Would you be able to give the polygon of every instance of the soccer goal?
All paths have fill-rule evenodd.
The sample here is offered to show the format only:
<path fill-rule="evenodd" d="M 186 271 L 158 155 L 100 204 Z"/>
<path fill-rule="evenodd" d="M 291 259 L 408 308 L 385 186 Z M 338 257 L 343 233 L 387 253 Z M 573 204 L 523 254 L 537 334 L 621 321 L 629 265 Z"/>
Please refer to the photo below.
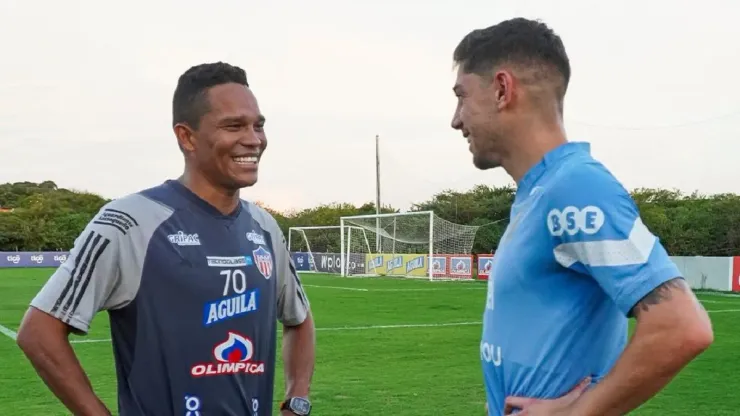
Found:
<path fill-rule="evenodd" d="M 288 235 L 288 248 L 298 271 L 305 273 L 316 273 L 341 274 L 342 269 L 341 262 L 342 255 L 341 244 L 342 239 L 341 234 L 346 233 L 348 239 L 356 240 L 360 244 L 365 244 L 365 248 L 358 253 L 349 256 L 348 269 L 355 274 L 364 274 L 365 254 L 369 248 L 369 243 L 365 231 L 358 227 L 349 226 L 344 228 L 338 226 L 316 226 L 290 227 Z"/>
<path fill-rule="evenodd" d="M 430 211 L 351 216 L 341 217 L 340 224 L 341 252 L 340 267 L 343 276 L 397 276 L 423 278 L 433 280 L 468 279 L 473 277 L 473 258 L 471 254 L 475 236 L 479 226 L 460 225 L 443 219 Z M 349 267 L 361 257 L 364 257 L 364 267 Z"/>

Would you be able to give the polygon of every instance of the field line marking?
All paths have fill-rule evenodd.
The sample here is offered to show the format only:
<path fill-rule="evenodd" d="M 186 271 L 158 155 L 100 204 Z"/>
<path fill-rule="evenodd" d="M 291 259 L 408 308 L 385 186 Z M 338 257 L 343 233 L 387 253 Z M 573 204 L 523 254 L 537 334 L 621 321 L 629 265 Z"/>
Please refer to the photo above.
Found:
<path fill-rule="evenodd" d="M 740 300 L 740 294 L 725 293 L 717 292 L 716 292 L 695 291 L 695 293 L 699 296 L 708 296 L 721 297 L 734 298 Z"/>
<path fill-rule="evenodd" d="M 705 303 L 710 303 L 725 304 L 729 304 L 740 305 L 737 301 L 729 301 L 715 300 L 699 299 L 700 302 Z"/>
<path fill-rule="evenodd" d="M 17 333 L 2 325 L 0 325 L 0 333 L 1 333 L 7 336 L 13 340 L 15 341 L 17 338 Z"/>
<path fill-rule="evenodd" d="M 479 290 L 477 291 L 487 290 L 487 287 L 476 287 L 478 288 L 470 287 L 456 287 L 454 288 L 386 288 L 370 289 L 370 291 L 395 292 L 425 291 L 443 291 L 466 290 Z"/>
<path fill-rule="evenodd" d="M 339 290 L 360 291 L 367 292 L 368 290 L 369 289 L 359 288 L 343 287 L 335 286 L 315 285 L 307 284 L 303 284 L 301 285 L 305 287 L 322 288 L 335 289 Z"/>
<path fill-rule="evenodd" d="M 334 327 L 316 328 L 316 331 L 345 331 L 362 330 L 385 329 L 419 328 L 453 327 L 462 326 L 482 325 L 482 321 L 469 321 L 467 322 L 435 323 L 425 324 L 403 324 L 381 325 L 355 326 Z M 73 344 L 92 343 L 110 342 L 110 339 L 76 339 L 69 342 Z M 740 309 L 727 309 L 723 310 L 708 310 L 707 313 L 725 313 L 740 312 Z M 11 332 L 12 336 L 9 334 L 5 334 L 15 339 L 15 333 L 5 328 L 6 330 Z"/>
<path fill-rule="evenodd" d="M 406 324 L 384 325 L 352 326 L 316 328 L 316 331 L 340 331 L 361 330 L 384 329 L 411 328 L 442 327 L 449 327 L 462 326 L 479 325 L 483 323 L 480 321 L 472 321 L 470 322 L 457 322 L 447 323 L 425 324 Z M 71 344 L 109 342 L 111 339 L 75 339 L 70 341 Z"/>
<path fill-rule="evenodd" d="M 385 325 L 373 325 L 349 327 L 348 326 L 342 327 L 336 327 L 316 328 L 317 331 L 334 331 L 357 330 L 387 329 L 404 328 L 415 328 L 438 327 L 447 327 L 462 326 L 479 325 L 483 323 L 479 321 L 473 321 L 469 322 L 456 322 L 448 323 L 426 324 L 407 324 Z"/>
<path fill-rule="evenodd" d="M 110 339 L 87 339 L 83 338 L 81 339 L 74 339 L 70 340 L 71 345 L 72 344 L 77 344 L 94 343 L 105 342 L 109 342 L 112 340 Z"/>
<path fill-rule="evenodd" d="M 428 291 L 440 291 L 463 290 L 476 290 L 480 291 L 487 290 L 486 286 L 477 288 L 469 287 L 441 288 L 360 288 L 337 286 L 303 284 L 304 287 L 333 289 L 354 291 L 373 292 L 405 292 Z"/>

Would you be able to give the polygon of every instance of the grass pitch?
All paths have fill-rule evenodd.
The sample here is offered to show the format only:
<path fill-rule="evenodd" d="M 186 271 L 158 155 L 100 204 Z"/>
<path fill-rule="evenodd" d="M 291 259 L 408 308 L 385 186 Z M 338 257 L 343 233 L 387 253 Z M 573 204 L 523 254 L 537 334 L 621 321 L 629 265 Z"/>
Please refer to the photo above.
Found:
<path fill-rule="evenodd" d="M 317 365 L 312 390 L 313 414 L 320 416 L 379 415 L 419 416 L 426 415 L 462 416 L 483 415 L 484 398 L 479 360 L 480 323 L 485 299 L 485 283 L 434 282 L 397 279 L 352 279 L 307 273 L 303 278 L 317 325 Z M 740 337 L 736 321 L 740 316 L 740 297 L 706 293 L 698 295 L 713 318 L 716 343 L 695 362 L 688 366 L 668 388 L 633 414 L 651 416 L 740 415 L 740 395 L 736 394 L 736 380 L 740 380 L 740 361 L 736 359 Z M 49 269 L 0 269 L 0 341 L 0 405 L 1 413 L 29 416 L 69 415 L 46 388 L 11 338 L 29 302 L 53 270 Z M 75 348 L 98 394 L 112 409 L 116 409 L 116 382 L 106 313 L 95 318 L 90 335 L 83 338 L 75 337 Z M 282 372 L 279 368 L 276 383 L 276 398 L 282 397 L 283 387 Z"/>

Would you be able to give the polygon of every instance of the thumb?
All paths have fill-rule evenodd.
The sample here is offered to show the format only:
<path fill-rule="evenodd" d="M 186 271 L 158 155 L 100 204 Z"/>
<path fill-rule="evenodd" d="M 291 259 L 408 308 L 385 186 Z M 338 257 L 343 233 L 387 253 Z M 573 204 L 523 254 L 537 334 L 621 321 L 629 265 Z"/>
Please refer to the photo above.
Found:
<path fill-rule="evenodd" d="M 512 414 L 513 410 L 517 409 L 522 410 L 537 400 L 532 398 L 512 396 L 510 396 L 505 399 L 505 414 Z"/>
<path fill-rule="evenodd" d="M 587 390 L 591 383 L 591 377 L 587 377 L 582 380 L 572 389 L 566 394 L 566 396 L 574 399 L 578 397 L 582 394 Z"/>

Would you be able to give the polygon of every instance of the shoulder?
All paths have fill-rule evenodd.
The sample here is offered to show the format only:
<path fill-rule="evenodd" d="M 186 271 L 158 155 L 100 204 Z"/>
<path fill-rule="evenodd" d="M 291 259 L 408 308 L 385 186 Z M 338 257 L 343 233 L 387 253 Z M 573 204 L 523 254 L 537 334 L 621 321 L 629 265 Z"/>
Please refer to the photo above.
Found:
<path fill-rule="evenodd" d="M 151 234 L 163 222 L 172 215 L 173 209 L 146 196 L 144 192 L 138 192 L 110 201 L 103 206 L 91 221 L 90 226 L 108 234 L 113 229 L 120 235 L 127 236 L 138 233 Z"/>
<path fill-rule="evenodd" d="M 543 191 L 542 197 L 544 201 L 547 226 L 553 237 L 573 237 L 579 235 L 585 238 L 616 238 L 615 231 L 620 234 L 629 233 L 639 220 L 639 212 L 629 193 L 610 171 L 599 162 L 590 158 L 580 158 L 563 166 L 555 172 L 550 182 Z"/>
<path fill-rule="evenodd" d="M 265 231 L 272 233 L 280 230 L 279 226 L 275 218 L 270 212 L 256 204 L 242 199 L 241 201 L 243 209 L 245 209 L 254 220 L 256 220 Z"/>
<path fill-rule="evenodd" d="M 625 198 L 631 199 L 629 193 L 617 178 L 600 162 L 588 157 L 579 157 L 563 165 L 555 172 L 551 181 L 545 192 L 545 197 L 549 200 L 555 202 L 579 202 L 594 201 L 611 202 Z"/>

